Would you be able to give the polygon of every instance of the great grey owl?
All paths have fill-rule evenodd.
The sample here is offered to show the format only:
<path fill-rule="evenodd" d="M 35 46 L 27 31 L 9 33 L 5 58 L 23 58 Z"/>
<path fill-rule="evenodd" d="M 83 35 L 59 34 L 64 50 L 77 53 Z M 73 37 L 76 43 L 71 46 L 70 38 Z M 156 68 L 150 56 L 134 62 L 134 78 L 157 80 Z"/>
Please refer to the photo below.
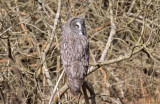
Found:
<path fill-rule="evenodd" d="M 85 76 L 87 75 L 89 60 L 89 46 L 88 39 L 86 35 L 85 21 L 83 18 L 77 17 L 72 17 L 74 18 L 70 18 L 63 27 L 62 29 L 62 33 L 61 50 L 61 57 L 64 68 L 64 70 L 68 79 L 68 83 L 69 87 L 70 90 L 73 95 L 77 95 L 80 93 L 80 89 L 82 86 L 84 82 Z"/>

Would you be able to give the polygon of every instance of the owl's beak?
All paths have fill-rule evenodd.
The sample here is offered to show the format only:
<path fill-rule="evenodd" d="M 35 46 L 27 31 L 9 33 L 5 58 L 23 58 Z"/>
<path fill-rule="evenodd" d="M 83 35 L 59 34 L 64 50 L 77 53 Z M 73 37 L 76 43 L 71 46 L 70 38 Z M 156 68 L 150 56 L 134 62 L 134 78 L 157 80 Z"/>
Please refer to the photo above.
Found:
<path fill-rule="evenodd" d="M 81 31 L 83 35 L 86 35 L 85 24 L 85 19 L 83 18 L 81 18 L 81 23 L 82 27 Z"/>
<path fill-rule="evenodd" d="M 82 28 L 82 31 L 83 35 L 86 35 L 86 31 L 85 28 Z"/>

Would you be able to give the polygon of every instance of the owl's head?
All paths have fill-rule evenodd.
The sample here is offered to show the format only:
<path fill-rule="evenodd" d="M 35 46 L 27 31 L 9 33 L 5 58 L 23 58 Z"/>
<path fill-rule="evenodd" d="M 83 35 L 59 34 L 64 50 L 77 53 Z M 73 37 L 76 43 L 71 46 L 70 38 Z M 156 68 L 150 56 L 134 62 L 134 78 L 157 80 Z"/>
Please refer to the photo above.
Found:
<path fill-rule="evenodd" d="M 85 19 L 79 17 L 75 17 L 71 19 L 70 23 L 70 27 L 71 31 L 77 34 L 78 35 L 86 35 L 85 21 Z"/>

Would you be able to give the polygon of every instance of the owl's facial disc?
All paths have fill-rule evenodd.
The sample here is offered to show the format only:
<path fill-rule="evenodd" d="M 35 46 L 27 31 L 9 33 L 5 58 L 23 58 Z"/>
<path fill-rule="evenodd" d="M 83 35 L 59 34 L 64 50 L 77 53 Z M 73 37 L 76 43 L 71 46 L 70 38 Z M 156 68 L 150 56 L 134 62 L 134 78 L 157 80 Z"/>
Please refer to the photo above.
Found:
<path fill-rule="evenodd" d="M 85 28 L 85 26 L 84 19 L 80 18 L 74 18 L 70 23 L 70 27 L 71 31 L 78 35 L 86 35 Z"/>

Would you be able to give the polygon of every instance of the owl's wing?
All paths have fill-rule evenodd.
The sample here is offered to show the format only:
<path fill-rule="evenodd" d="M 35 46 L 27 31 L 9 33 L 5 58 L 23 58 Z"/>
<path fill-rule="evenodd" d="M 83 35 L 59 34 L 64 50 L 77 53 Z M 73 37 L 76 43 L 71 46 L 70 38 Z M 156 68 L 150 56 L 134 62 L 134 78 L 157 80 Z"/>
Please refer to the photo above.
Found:
<path fill-rule="evenodd" d="M 74 79 L 75 78 L 82 79 L 87 75 L 89 60 L 89 45 L 87 37 L 85 36 L 82 37 L 77 35 L 68 36 L 64 35 L 62 38 L 61 45 L 61 57 L 63 64 L 65 72 L 67 76 Z"/>
<path fill-rule="evenodd" d="M 65 65 L 70 65 L 72 61 L 76 60 L 75 59 L 75 54 L 74 47 L 75 47 L 73 39 L 71 37 L 64 35 L 63 37 L 62 35 L 61 48 L 61 58 L 64 66 Z"/>
<path fill-rule="evenodd" d="M 71 35 L 73 36 L 68 36 L 64 35 L 63 37 L 62 35 L 61 48 L 61 56 L 63 63 L 63 64 L 68 65 L 72 64 L 71 63 L 71 62 L 78 61 L 83 63 L 83 65 L 88 66 L 89 56 L 89 47 L 88 40 L 86 36 L 82 37 L 75 36 Z"/>
<path fill-rule="evenodd" d="M 81 61 L 84 66 L 88 66 L 89 64 L 89 44 L 87 39 L 86 42 L 84 45 L 86 47 L 84 47 L 82 55 L 83 55 L 81 59 Z"/>

